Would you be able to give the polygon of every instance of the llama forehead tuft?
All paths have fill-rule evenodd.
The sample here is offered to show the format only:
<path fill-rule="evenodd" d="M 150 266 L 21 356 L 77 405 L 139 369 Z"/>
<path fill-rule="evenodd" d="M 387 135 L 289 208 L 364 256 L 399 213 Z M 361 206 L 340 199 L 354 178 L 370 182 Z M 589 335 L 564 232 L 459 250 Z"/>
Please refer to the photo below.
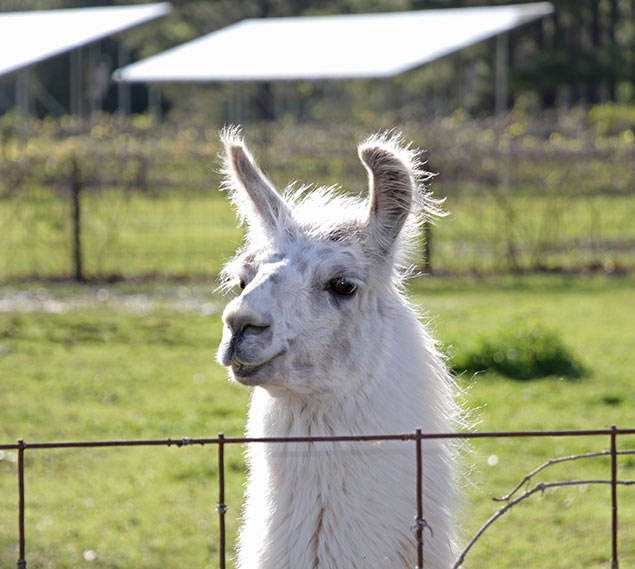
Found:
<path fill-rule="evenodd" d="M 305 235 L 321 239 L 327 239 L 335 241 L 357 236 L 365 218 L 367 207 L 367 203 L 364 198 L 346 193 L 337 186 L 316 188 L 305 186 L 296 189 L 292 184 L 285 192 L 285 200 L 289 203 L 294 221 Z"/>

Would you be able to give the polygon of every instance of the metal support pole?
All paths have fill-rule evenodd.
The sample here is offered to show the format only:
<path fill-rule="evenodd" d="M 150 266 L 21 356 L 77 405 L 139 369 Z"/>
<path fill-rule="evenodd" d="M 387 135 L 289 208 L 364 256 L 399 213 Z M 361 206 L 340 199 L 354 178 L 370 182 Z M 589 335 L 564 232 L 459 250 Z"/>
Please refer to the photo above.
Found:
<path fill-rule="evenodd" d="M 70 114 L 82 119 L 84 115 L 83 93 L 84 79 L 83 69 L 84 61 L 82 47 L 74 49 L 70 53 Z"/>
<path fill-rule="evenodd" d="M 15 95 L 16 107 L 19 115 L 24 118 L 30 116 L 32 109 L 32 89 L 31 89 L 33 77 L 32 68 L 27 68 L 22 70 L 21 70 L 16 74 L 15 85 Z"/>
<path fill-rule="evenodd" d="M 85 90 L 88 95 L 88 113 L 91 117 L 96 111 L 101 110 L 99 82 L 99 65 L 101 57 L 100 42 L 94 42 L 87 48 L 87 57 L 88 61 L 87 70 L 88 81 L 85 82 Z"/>
<path fill-rule="evenodd" d="M 130 84 L 120 80 L 117 87 L 118 95 L 118 108 L 120 114 L 129 115 L 131 111 L 131 105 Z M 123 68 L 129 63 L 130 57 L 129 51 L 123 42 L 124 41 L 120 41 L 118 47 L 118 67 Z"/>
<path fill-rule="evenodd" d="M 416 529 L 417 561 L 416 569 L 423 569 L 424 565 L 423 548 L 423 531 L 425 524 L 423 517 L 422 484 L 422 448 L 421 429 L 416 429 L 416 498 L 417 502 Z"/>
<path fill-rule="evenodd" d="M 496 38 L 496 54 L 495 77 L 495 112 L 498 114 L 505 111 L 508 105 L 508 69 L 509 47 L 509 37 L 508 33 L 501 33 Z"/>
<path fill-rule="evenodd" d="M 159 84 L 149 84 L 147 88 L 148 88 L 148 108 L 155 121 L 159 122 L 161 118 L 161 111 L 162 93 Z"/>

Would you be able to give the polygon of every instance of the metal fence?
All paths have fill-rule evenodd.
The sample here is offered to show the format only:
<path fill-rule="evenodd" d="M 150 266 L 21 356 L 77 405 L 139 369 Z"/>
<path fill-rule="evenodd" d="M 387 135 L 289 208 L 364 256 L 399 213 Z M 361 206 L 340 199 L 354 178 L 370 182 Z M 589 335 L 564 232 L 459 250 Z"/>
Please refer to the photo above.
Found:
<path fill-rule="evenodd" d="M 219 568 L 226 569 L 226 534 L 225 517 L 228 507 L 225 501 L 225 449 L 226 445 L 349 442 L 414 441 L 413 459 L 416 463 L 416 486 L 413 490 L 413 506 L 417 569 L 425 569 L 425 547 L 423 532 L 428 527 L 423 508 L 423 476 L 422 441 L 434 439 L 450 439 L 454 440 L 547 437 L 603 437 L 608 439 L 610 450 L 552 459 L 527 474 L 511 492 L 498 500 L 506 503 L 479 530 L 461 553 L 452 568 L 458 569 L 463 563 L 468 552 L 493 522 L 515 505 L 534 494 L 553 487 L 579 485 L 604 484 L 610 486 L 611 502 L 611 569 L 619 569 L 618 538 L 618 485 L 629 486 L 635 485 L 635 480 L 618 480 L 618 459 L 620 455 L 635 454 L 635 450 L 618 450 L 618 436 L 635 435 L 635 428 L 622 429 L 612 425 L 611 429 L 587 430 L 501 431 L 428 434 L 418 429 L 413 433 L 378 435 L 325 436 L 271 438 L 227 438 L 221 433 L 215 438 L 195 438 L 140 440 L 89 441 L 30 443 L 23 440 L 10 444 L 0 444 L 0 450 L 17 450 L 18 492 L 18 530 L 19 550 L 18 569 L 27 569 L 25 512 L 26 508 L 25 453 L 58 449 L 97 448 L 120 447 L 218 445 L 218 500 L 217 511 L 219 515 Z M 610 456 L 610 475 L 607 479 L 569 480 L 558 482 L 539 483 L 519 494 L 519 490 L 539 472 L 551 465 L 565 461 L 589 458 L 599 456 Z"/>

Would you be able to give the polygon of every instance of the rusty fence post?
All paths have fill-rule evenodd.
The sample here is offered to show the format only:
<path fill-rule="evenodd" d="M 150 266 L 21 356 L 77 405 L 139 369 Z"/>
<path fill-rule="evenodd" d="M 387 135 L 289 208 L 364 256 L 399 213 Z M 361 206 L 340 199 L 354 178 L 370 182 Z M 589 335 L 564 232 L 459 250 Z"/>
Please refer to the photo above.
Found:
<path fill-rule="evenodd" d="M 420 427 L 416 431 L 416 495 L 417 511 L 415 523 L 416 523 L 417 562 L 416 569 L 423 569 L 424 565 L 423 548 L 423 531 L 425 524 L 423 517 L 422 488 L 422 433 Z"/>
<path fill-rule="evenodd" d="M 611 443 L 611 490 L 612 512 L 612 569 L 619 569 L 618 552 L 618 508 L 617 485 L 617 440 L 616 426 L 612 424 L 610 437 Z"/>
<path fill-rule="evenodd" d="M 17 562 L 17 569 L 26 569 L 25 538 L 25 497 L 24 464 L 24 456 L 25 444 L 23 439 L 18 440 L 18 480 L 19 502 L 19 558 Z"/>
<path fill-rule="evenodd" d="M 220 569 L 225 569 L 226 563 L 226 543 L 225 516 L 227 509 L 225 502 L 224 457 L 224 434 L 219 432 L 218 439 L 218 464 L 219 486 L 219 493 L 217 510 L 219 513 L 219 524 L 220 540 L 219 545 L 220 565 Z"/>

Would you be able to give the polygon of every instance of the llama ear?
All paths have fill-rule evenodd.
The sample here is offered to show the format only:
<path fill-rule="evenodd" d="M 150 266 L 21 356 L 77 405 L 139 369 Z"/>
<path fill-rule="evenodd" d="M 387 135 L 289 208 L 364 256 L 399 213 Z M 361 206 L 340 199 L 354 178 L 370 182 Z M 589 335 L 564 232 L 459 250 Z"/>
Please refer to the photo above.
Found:
<path fill-rule="evenodd" d="M 241 221 L 246 219 L 250 226 L 256 221 L 265 228 L 273 229 L 284 219 L 288 219 L 289 213 L 287 205 L 272 184 L 258 167 L 243 141 L 238 128 L 234 127 L 228 127 L 221 132 L 221 139 L 224 147 L 223 170 L 225 177 L 222 188 L 229 190 L 232 202 L 236 205 Z"/>
<path fill-rule="evenodd" d="M 411 150 L 397 146 L 395 139 L 380 138 L 370 138 L 359 147 L 359 156 L 369 174 L 369 199 L 370 203 L 367 227 L 370 241 L 381 256 L 391 252 L 411 210 L 416 183 L 412 166 Z"/>

